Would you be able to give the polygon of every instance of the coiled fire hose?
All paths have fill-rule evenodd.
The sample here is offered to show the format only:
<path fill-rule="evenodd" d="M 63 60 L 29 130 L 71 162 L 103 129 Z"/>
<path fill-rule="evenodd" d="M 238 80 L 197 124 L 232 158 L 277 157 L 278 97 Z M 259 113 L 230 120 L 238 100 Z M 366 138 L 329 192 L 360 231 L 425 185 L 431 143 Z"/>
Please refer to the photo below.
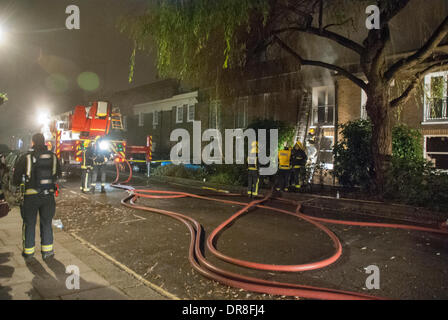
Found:
<path fill-rule="evenodd" d="M 320 269 L 337 261 L 342 254 L 342 246 L 337 236 L 321 223 L 339 224 L 357 226 L 392 228 L 430 232 L 448 235 L 448 230 L 422 227 L 409 225 L 346 221 L 313 217 L 300 213 L 301 205 L 293 201 L 284 199 L 276 199 L 296 204 L 297 208 L 295 212 L 284 210 L 262 204 L 271 198 L 271 193 L 259 200 L 255 200 L 249 203 L 220 199 L 183 192 L 138 189 L 122 184 L 116 184 L 119 178 L 118 174 L 113 186 L 120 189 L 128 191 L 129 195 L 120 202 L 125 206 L 131 208 L 165 215 L 175 219 L 186 225 L 190 232 L 189 260 L 195 270 L 206 277 L 232 287 L 260 293 L 265 293 L 274 295 L 291 296 L 313 299 L 346 300 L 379 300 L 383 298 L 373 296 L 360 293 L 305 285 L 272 281 L 246 276 L 224 270 L 213 265 L 203 255 L 201 247 L 202 226 L 194 219 L 180 213 L 136 204 L 138 198 L 159 199 L 192 198 L 242 206 L 242 208 L 212 231 L 206 241 L 209 251 L 218 258 L 233 264 L 248 268 L 273 271 L 294 272 Z M 257 263 L 238 259 L 228 256 L 218 251 L 214 244 L 219 233 L 239 217 L 250 210 L 257 207 L 290 215 L 309 222 L 329 236 L 335 246 L 335 253 L 330 257 L 320 261 L 298 265 L 278 265 Z M 124 183 L 130 182 L 129 177 Z M 227 196 L 236 196 L 234 193 Z"/>

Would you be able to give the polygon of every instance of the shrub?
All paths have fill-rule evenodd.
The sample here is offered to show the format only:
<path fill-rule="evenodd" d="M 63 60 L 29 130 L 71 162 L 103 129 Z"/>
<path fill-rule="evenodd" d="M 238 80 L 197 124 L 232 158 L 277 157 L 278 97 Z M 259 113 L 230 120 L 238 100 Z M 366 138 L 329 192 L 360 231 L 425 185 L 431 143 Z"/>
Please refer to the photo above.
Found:
<path fill-rule="evenodd" d="M 353 187 L 358 186 L 365 190 L 369 189 L 374 174 L 371 147 L 372 126 L 370 121 L 362 120 L 349 122 L 340 126 L 343 138 L 339 143 L 335 144 L 333 151 L 334 157 L 334 168 L 333 173 L 338 179 L 340 184 L 347 187 Z"/>
<path fill-rule="evenodd" d="M 448 211 L 448 174 L 439 172 L 432 164 L 423 159 L 422 136 L 420 132 L 403 124 L 400 124 L 393 128 L 392 135 L 393 154 L 391 166 L 386 174 L 386 181 L 383 197 L 411 205 L 429 207 L 436 210 Z M 346 123 L 340 126 L 343 139 L 335 145 L 333 152 L 335 157 L 335 164 L 333 173 L 344 187 L 353 187 L 358 186 L 367 191 L 371 183 L 374 172 L 371 151 L 371 122 L 363 120 L 359 120 Z"/>

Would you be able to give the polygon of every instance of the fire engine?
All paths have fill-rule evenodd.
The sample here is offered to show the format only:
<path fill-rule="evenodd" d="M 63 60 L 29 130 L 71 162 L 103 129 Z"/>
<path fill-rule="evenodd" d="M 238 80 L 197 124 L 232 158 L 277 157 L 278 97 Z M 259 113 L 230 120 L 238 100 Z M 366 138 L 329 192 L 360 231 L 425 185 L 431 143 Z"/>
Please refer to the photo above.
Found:
<path fill-rule="evenodd" d="M 92 142 L 101 138 L 99 147 L 103 149 L 108 149 L 114 156 L 114 162 L 121 163 L 134 157 L 146 159 L 144 160 L 131 160 L 149 163 L 152 160 L 151 153 L 152 138 L 147 136 L 147 146 L 132 146 L 127 144 L 122 118 L 119 108 L 114 107 L 109 102 L 101 101 L 95 101 L 88 107 L 80 105 L 75 107 L 73 111 L 67 112 L 50 118 L 42 127 L 42 132 L 45 136 L 49 149 L 53 150 L 56 154 L 65 168 L 75 167 L 80 165 L 82 161 L 82 155 L 83 149 L 88 147 Z"/>

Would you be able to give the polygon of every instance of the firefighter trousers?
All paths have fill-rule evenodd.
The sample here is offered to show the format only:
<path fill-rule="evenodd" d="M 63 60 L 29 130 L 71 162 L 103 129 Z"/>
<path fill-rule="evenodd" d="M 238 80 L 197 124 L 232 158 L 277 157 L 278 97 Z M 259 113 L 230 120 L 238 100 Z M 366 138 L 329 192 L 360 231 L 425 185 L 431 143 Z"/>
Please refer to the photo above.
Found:
<path fill-rule="evenodd" d="M 258 195 L 259 181 L 259 175 L 258 170 L 249 170 L 248 175 L 248 194 L 251 195 L 256 196 Z"/>
<path fill-rule="evenodd" d="M 52 220 L 55 214 L 56 205 L 54 195 L 51 193 L 46 195 L 42 194 L 29 195 L 25 195 L 23 204 L 21 206 L 21 214 L 23 221 L 22 231 L 23 249 L 23 253 L 26 255 L 32 255 L 35 251 L 35 232 L 37 217 L 39 214 L 40 227 L 41 249 L 42 253 L 53 251 L 53 239 Z"/>
<path fill-rule="evenodd" d="M 101 178 L 101 186 L 105 186 L 106 182 L 106 166 L 104 165 L 95 165 L 93 166 L 92 177 L 91 186 L 94 187 L 96 186 L 98 175 L 99 174 Z"/>
<path fill-rule="evenodd" d="M 301 187 L 303 183 L 303 178 L 304 172 L 303 174 L 304 168 L 301 166 L 295 166 L 293 169 L 292 181 L 292 185 L 297 189 L 301 188 Z"/>
<path fill-rule="evenodd" d="M 290 169 L 279 169 L 278 172 L 276 187 L 277 191 L 278 190 L 286 191 L 289 186 L 291 171 Z"/>
<path fill-rule="evenodd" d="M 81 186 L 81 190 L 86 192 L 90 190 L 90 187 L 92 175 L 91 171 L 92 171 L 90 167 L 88 167 L 82 169 Z"/>

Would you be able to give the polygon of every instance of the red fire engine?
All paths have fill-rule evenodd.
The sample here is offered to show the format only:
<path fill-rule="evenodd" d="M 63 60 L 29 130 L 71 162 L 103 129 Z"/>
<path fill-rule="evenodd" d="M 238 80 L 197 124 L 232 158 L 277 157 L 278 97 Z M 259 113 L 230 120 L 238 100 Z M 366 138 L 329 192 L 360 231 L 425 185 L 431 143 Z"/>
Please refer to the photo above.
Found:
<path fill-rule="evenodd" d="M 109 149 L 114 155 L 114 161 L 118 163 L 124 162 L 125 159 L 130 159 L 139 154 L 144 156 L 145 160 L 141 159 L 136 161 L 149 163 L 152 159 L 151 154 L 151 137 L 147 137 L 147 146 L 129 146 L 124 136 L 124 130 L 122 120 L 122 116 L 118 108 L 114 108 L 110 103 L 102 101 L 94 101 L 90 107 L 81 106 L 76 106 L 73 112 L 69 112 L 56 116 L 52 118 L 49 125 L 44 127 L 42 131 L 46 136 L 48 142 L 62 162 L 66 166 L 75 166 L 80 165 L 82 158 L 82 150 L 90 145 L 91 142 L 101 138 L 101 142 L 100 147 Z"/>

